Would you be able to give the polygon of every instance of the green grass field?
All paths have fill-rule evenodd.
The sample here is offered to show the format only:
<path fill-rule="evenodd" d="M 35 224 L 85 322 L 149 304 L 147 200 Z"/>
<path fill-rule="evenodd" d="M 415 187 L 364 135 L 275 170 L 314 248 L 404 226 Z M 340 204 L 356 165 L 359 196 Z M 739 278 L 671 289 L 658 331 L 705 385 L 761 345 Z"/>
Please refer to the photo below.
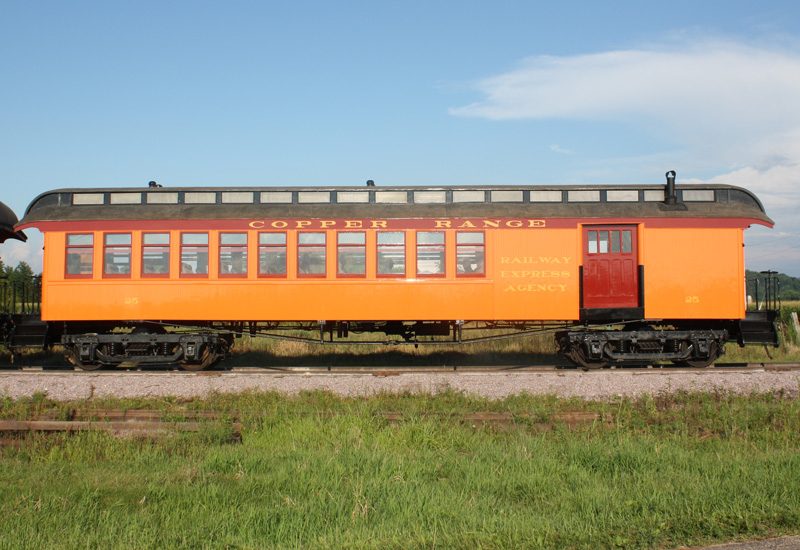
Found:
<path fill-rule="evenodd" d="M 339 398 L 322 391 L 291 397 L 270 393 L 214 395 L 202 400 L 110 400 L 68 404 L 52 403 L 42 396 L 16 401 L 0 399 L 0 417 L 31 418 L 53 407 L 100 407 L 253 411 L 242 420 L 241 435 L 234 434 L 230 422 L 219 421 L 200 433 L 116 437 L 106 433 L 36 435 L 9 441 L 0 449 L 0 548 L 206 548 L 210 549 L 301 548 L 494 548 L 660 548 L 800 533 L 800 401 L 781 395 L 680 394 L 604 403 L 520 395 L 501 401 L 488 401 L 452 392 L 434 396 L 383 395 L 368 399 Z M 448 415 L 471 411 L 529 412 L 509 429 L 473 428 Z M 556 411 L 599 411 L 614 420 L 570 429 L 556 422 L 547 429 L 549 416 Z M 400 423 L 389 423 L 380 413 L 403 412 Z"/>

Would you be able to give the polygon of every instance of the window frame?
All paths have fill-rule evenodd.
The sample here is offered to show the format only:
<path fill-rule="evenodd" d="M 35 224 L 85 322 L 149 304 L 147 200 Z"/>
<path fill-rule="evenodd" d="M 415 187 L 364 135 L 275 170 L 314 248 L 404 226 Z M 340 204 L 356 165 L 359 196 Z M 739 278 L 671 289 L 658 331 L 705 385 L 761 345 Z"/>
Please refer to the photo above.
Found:
<path fill-rule="evenodd" d="M 336 250 L 337 278 L 366 278 L 367 272 L 367 235 L 365 231 L 341 231 L 336 233 Z M 363 257 L 364 261 L 363 266 L 364 270 L 363 273 L 345 273 L 341 272 L 340 251 L 350 249 L 360 249 L 363 251 Z M 360 234 L 363 238 L 363 244 L 359 243 L 341 243 L 339 238 L 343 235 L 347 235 Z"/>
<path fill-rule="evenodd" d="M 217 251 L 219 275 L 220 278 L 248 278 L 249 236 L 247 231 L 220 231 L 218 235 L 218 244 Z M 244 249 L 244 273 L 223 272 L 223 264 L 222 255 L 224 249 Z M 245 239 L 245 243 L 232 245 L 222 243 L 224 235 L 244 235 Z"/>
<path fill-rule="evenodd" d="M 258 270 L 257 275 L 261 278 L 279 278 L 284 279 L 288 277 L 288 235 L 286 231 L 267 231 L 258 233 L 257 249 L 258 257 Z M 262 250 L 277 249 L 282 247 L 284 254 L 284 271 L 281 273 L 277 273 L 261 272 L 261 256 Z M 261 243 L 261 235 L 283 235 L 285 241 L 281 244 L 275 244 L 269 243 L 265 244 Z"/>
<path fill-rule="evenodd" d="M 89 233 L 80 232 L 78 233 L 65 233 L 65 260 L 64 273 L 65 279 L 91 279 L 94 275 L 94 260 L 95 256 L 94 251 L 94 233 L 89 232 Z M 69 257 L 71 249 L 89 249 L 91 252 L 91 259 L 88 263 L 89 267 L 89 273 L 68 273 L 69 265 Z M 87 236 L 91 237 L 91 245 L 69 245 L 69 236 Z"/>
<path fill-rule="evenodd" d="M 446 231 L 421 231 L 416 231 L 415 238 L 416 264 L 416 276 L 419 278 L 445 278 L 447 271 L 447 238 Z M 433 248 L 441 248 L 441 252 L 442 264 L 440 273 L 420 273 L 420 251 L 422 247 Z M 424 233 L 437 234 L 442 234 L 442 244 L 420 244 L 419 240 L 419 236 Z"/>
<path fill-rule="evenodd" d="M 179 249 L 179 260 L 180 264 L 179 275 L 180 278 L 202 278 L 204 279 L 209 278 L 210 265 L 210 233 L 207 231 L 181 231 L 179 235 L 179 241 L 178 245 Z M 184 248 L 206 248 L 206 273 L 198 273 L 194 272 L 188 273 L 183 271 L 184 257 Z M 207 238 L 207 242 L 205 245 L 189 244 L 184 244 L 183 239 L 185 235 L 205 235 Z"/>
<path fill-rule="evenodd" d="M 145 232 L 142 232 L 141 257 L 141 278 L 169 278 L 171 273 L 172 246 L 171 248 L 172 240 L 171 232 L 165 231 L 149 231 Z M 150 249 L 167 249 L 167 271 L 164 273 L 151 273 L 145 272 L 145 254 Z M 167 244 L 146 244 L 146 237 L 149 235 L 166 235 L 168 240 Z"/>
<path fill-rule="evenodd" d="M 133 269 L 133 234 L 130 232 L 103 232 L 102 274 L 102 278 L 107 279 L 112 279 L 123 278 L 127 279 L 131 278 Z M 128 253 L 128 269 L 127 273 L 107 273 L 107 265 L 115 265 L 105 262 L 109 249 L 127 249 Z M 109 245 L 107 242 L 108 236 L 127 235 L 131 241 L 126 245 Z"/>
<path fill-rule="evenodd" d="M 392 231 L 380 231 L 376 232 L 376 255 L 375 259 L 376 265 L 376 278 L 406 278 L 408 271 L 408 256 L 406 247 L 407 241 L 406 236 L 406 232 L 401 230 L 396 230 Z M 381 248 L 397 249 L 402 251 L 403 261 L 403 273 L 383 273 L 380 266 L 381 252 Z M 389 234 L 391 233 L 401 234 L 402 238 L 402 243 L 398 244 L 388 243 L 381 244 L 379 241 L 382 234 Z"/>
<path fill-rule="evenodd" d="M 456 231 L 455 241 L 456 245 L 456 278 L 468 278 L 473 277 L 482 278 L 486 278 L 486 235 L 484 231 Z M 481 248 L 483 259 L 481 271 L 467 272 L 459 272 L 459 251 L 462 247 Z M 469 243 L 459 244 L 458 240 L 459 236 L 465 234 L 480 234 L 482 237 L 482 241 L 480 244 L 474 243 Z"/>
<path fill-rule="evenodd" d="M 323 231 L 297 231 L 296 255 L 297 264 L 296 267 L 296 274 L 297 278 L 311 278 L 322 279 L 327 278 L 328 245 L 327 232 Z M 301 252 L 304 248 L 320 248 L 324 251 L 323 266 L 323 273 L 301 273 Z M 315 234 L 322 235 L 324 240 L 323 244 L 317 243 L 310 244 L 306 243 L 301 243 L 301 235 Z"/>
<path fill-rule="evenodd" d="M 617 227 L 609 226 L 605 227 L 600 226 L 586 231 L 586 253 L 592 256 L 596 255 L 615 254 L 635 254 L 632 246 L 634 229 L 625 227 Z M 605 240 L 601 239 L 605 235 Z M 625 239 L 626 234 L 629 237 Z M 605 246 L 604 250 L 601 245 Z"/>

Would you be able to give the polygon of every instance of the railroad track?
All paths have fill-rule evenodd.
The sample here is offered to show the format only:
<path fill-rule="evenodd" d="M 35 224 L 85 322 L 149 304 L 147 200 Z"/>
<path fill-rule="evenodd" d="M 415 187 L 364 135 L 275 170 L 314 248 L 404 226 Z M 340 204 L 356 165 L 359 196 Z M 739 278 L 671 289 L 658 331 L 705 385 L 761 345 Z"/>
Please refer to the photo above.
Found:
<path fill-rule="evenodd" d="M 225 423 L 230 426 L 234 437 L 241 437 L 242 426 L 265 418 L 263 411 L 185 411 L 117 409 L 98 409 L 66 411 L 53 410 L 33 419 L 0 419 L 0 433 L 105 431 L 117 434 L 129 432 L 155 434 L 173 431 L 186 432 L 197 432 L 214 423 Z M 373 416 L 392 426 L 413 417 L 421 416 L 474 428 L 489 426 L 505 430 L 517 425 L 539 430 L 551 430 L 557 425 L 572 428 L 582 425 L 597 423 L 609 425 L 614 422 L 611 414 L 581 411 L 558 411 L 549 413 L 472 412 L 406 414 L 401 412 L 376 412 Z M 347 414 L 328 411 L 318 411 L 304 414 L 332 418 Z"/>
<path fill-rule="evenodd" d="M 162 376 L 226 376 L 262 374 L 267 375 L 337 375 L 335 374 L 386 376 L 417 374 L 447 373 L 476 375 L 503 374 L 531 374 L 556 373 L 560 375 L 580 375 L 590 373 L 665 374 L 713 374 L 755 372 L 779 372 L 800 370 L 800 363 L 719 363 L 703 368 L 691 368 L 661 365 L 619 367 L 591 370 L 554 365 L 484 366 L 393 366 L 389 367 L 351 366 L 279 366 L 261 367 L 253 366 L 195 372 L 152 368 L 148 369 L 123 368 L 94 371 L 84 371 L 76 367 L 58 367 L 24 366 L 6 370 L 0 370 L 0 375 L 8 375 L 38 373 L 43 375 L 72 373 L 84 376 Z"/>

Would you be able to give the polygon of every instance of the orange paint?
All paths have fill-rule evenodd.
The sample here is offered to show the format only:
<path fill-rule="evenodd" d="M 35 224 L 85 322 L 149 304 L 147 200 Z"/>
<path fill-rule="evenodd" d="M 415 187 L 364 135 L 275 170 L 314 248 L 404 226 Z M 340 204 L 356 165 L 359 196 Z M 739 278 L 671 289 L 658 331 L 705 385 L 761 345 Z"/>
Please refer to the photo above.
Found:
<path fill-rule="evenodd" d="M 552 227 L 549 222 L 529 227 L 529 221 L 478 228 L 485 236 L 485 276 L 457 276 L 456 237 L 460 220 L 438 229 L 445 232 L 445 276 L 425 277 L 416 275 L 416 229 L 405 229 L 405 277 L 379 278 L 376 274 L 377 259 L 376 232 L 387 224 L 380 220 L 346 228 L 366 232 L 366 277 L 337 278 L 337 229 L 321 227 L 326 220 L 318 220 L 316 231 L 326 233 L 326 277 L 298 279 L 297 230 L 291 227 L 284 229 L 254 222 L 244 224 L 247 237 L 247 276 L 219 278 L 219 230 L 209 230 L 209 268 L 208 277 L 181 277 L 180 230 L 159 229 L 170 234 L 169 277 L 141 277 L 142 231 L 132 230 L 131 274 L 123 277 L 103 278 L 103 231 L 94 231 L 93 275 L 89 278 L 65 278 L 65 231 L 45 230 L 42 316 L 49 321 L 162 320 L 269 321 L 366 320 L 578 320 L 580 309 L 580 266 L 583 258 L 582 227 Z M 645 221 L 638 224 L 639 259 L 644 268 L 644 303 L 646 317 L 654 319 L 734 319 L 744 317 L 744 272 L 741 228 L 652 228 Z M 259 277 L 258 235 L 266 230 L 286 233 L 286 276 Z M 144 224 L 144 232 L 154 232 Z M 467 225 L 463 231 L 476 231 Z"/>

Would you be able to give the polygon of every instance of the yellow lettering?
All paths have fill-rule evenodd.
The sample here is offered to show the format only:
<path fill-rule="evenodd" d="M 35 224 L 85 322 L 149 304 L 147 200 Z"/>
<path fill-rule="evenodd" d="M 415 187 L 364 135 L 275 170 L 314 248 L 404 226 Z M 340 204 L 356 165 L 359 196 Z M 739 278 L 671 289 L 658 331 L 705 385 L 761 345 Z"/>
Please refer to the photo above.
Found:
<path fill-rule="evenodd" d="M 468 220 L 457 227 L 462 228 L 474 228 L 476 227 L 473 223 Z"/>
<path fill-rule="evenodd" d="M 371 223 L 371 228 L 381 228 L 385 229 L 387 226 L 387 222 L 385 221 L 372 220 Z"/>
<path fill-rule="evenodd" d="M 483 227 L 485 228 L 490 227 L 495 228 L 499 228 L 500 226 L 500 222 L 498 219 L 497 221 L 491 220 L 483 220 Z"/>
<path fill-rule="evenodd" d="M 345 228 L 362 228 L 364 223 L 360 220 L 346 220 L 345 223 Z"/>
<path fill-rule="evenodd" d="M 320 223 L 320 228 L 325 229 L 331 227 L 335 227 L 337 223 L 336 221 L 332 220 L 321 220 Z"/>
<path fill-rule="evenodd" d="M 436 220 L 436 223 L 435 228 L 450 228 L 452 222 L 448 220 Z"/>
<path fill-rule="evenodd" d="M 516 228 L 521 227 L 523 226 L 523 222 L 519 220 L 511 220 L 505 223 L 507 227 Z"/>
<path fill-rule="evenodd" d="M 296 227 L 297 229 L 301 229 L 310 226 L 312 222 L 310 221 L 303 220 L 299 220 L 297 221 L 296 222 Z"/>
<path fill-rule="evenodd" d="M 529 228 L 540 227 L 544 227 L 547 225 L 546 224 L 545 220 L 528 220 L 528 226 Z"/>
<path fill-rule="evenodd" d="M 279 221 L 275 221 L 270 224 L 272 228 L 281 229 L 288 227 L 288 223 L 285 221 L 277 220 Z"/>
<path fill-rule="evenodd" d="M 510 258 L 508 257 L 501 257 L 501 264 L 506 264 L 510 263 Z"/>
<path fill-rule="evenodd" d="M 266 223 L 262 220 L 258 220 L 256 221 L 250 222 L 249 227 L 256 229 L 260 229 L 264 227 Z"/>
<path fill-rule="evenodd" d="M 566 292 L 567 286 L 566 284 L 523 284 L 521 285 L 507 285 L 504 289 L 505 292 Z"/>

